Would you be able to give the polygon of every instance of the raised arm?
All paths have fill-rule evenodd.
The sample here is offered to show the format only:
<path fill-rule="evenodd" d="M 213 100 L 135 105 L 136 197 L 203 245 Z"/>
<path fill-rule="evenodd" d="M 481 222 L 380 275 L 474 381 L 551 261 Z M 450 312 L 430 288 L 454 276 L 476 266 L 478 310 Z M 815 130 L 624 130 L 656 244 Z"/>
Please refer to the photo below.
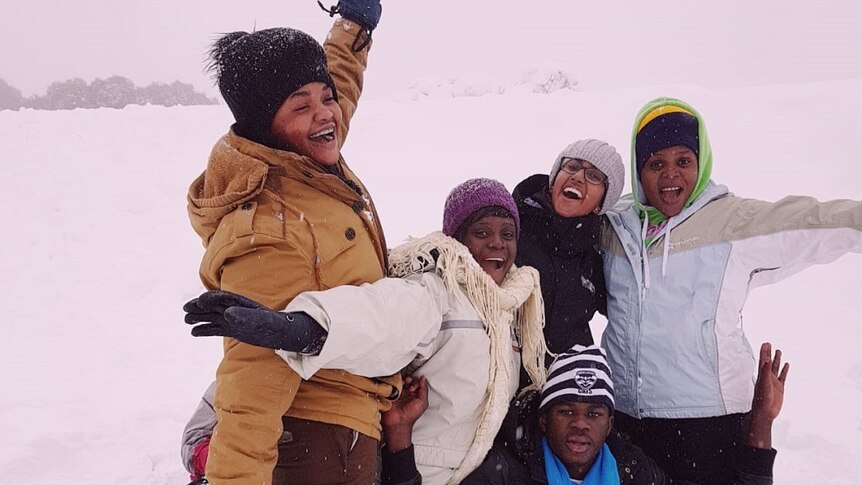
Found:
<path fill-rule="evenodd" d="M 771 343 L 763 343 L 760 350 L 759 368 L 750 417 L 747 444 L 753 448 L 772 449 L 772 428 L 773 422 L 780 412 L 783 403 L 785 382 L 789 371 L 789 364 L 785 363 L 782 368 L 781 363 L 782 355 L 781 350 L 776 350 L 773 359 Z"/>
<path fill-rule="evenodd" d="M 341 135 L 338 146 L 343 146 L 349 130 L 350 122 L 357 109 L 358 101 L 363 88 L 364 74 L 371 45 L 371 34 L 379 21 L 382 9 L 379 0 L 340 0 L 337 5 L 326 11 L 331 15 L 340 14 L 342 18 L 336 20 L 323 45 L 326 52 L 329 70 L 335 83 L 343 116 Z"/>
<path fill-rule="evenodd" d="M 765 342 L 761 347 L 758 373 L 749 424 L 746 446 L 740 446 L 736 462 L 736 474 L 732 485 L 768 485 L 773 483 L 773 468 L 776 452 L 772 447 L 771 439 L 773 422 L 780 412 L 784 397 L 784 387 L 790 364 L 781 365 L 782 351 L 777 350 L 773 358 L 771 344 Z M 659 485 L 697 485 L 691 482 L 676 480 L 666 474 L 655 461 L 640 449 L 613 433 L 607 443 L 615 453 L 623 454 L 619 451 L 625 449 L 627 458 L 636 458 L 628 468 L 641 480 Z"/>

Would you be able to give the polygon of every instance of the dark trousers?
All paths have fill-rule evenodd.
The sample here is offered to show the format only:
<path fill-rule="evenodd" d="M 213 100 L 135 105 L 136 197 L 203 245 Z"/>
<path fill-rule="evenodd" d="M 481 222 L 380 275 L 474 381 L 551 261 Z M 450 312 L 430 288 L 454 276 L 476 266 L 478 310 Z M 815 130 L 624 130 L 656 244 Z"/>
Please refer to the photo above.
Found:
<path fill-rule="evenodd" d="M 284 417 L 283 422 L 285 431 L 279 445 L 278 461 L 273 474 L 273 485 L 369 485 L 375 483 L 378 441 L 346 427 L 288 417 Z"/>
<path fill-rule="evenodd" d="M 615 412 L 614 428 L 621 432 L 629 435 L 633 443 L 642 448 L 645 453 L 655 460 L 668 475 L 676 480 L 688 480 L 707 485 L 725 485 L 734 482 L 736 471 L 736 454 L 739 447 L 745 443 L 747 414 L 734 414 L 716 417 L 683 419 L 663 419 L 651 418 L 637 419 L 623 413 Z"/>

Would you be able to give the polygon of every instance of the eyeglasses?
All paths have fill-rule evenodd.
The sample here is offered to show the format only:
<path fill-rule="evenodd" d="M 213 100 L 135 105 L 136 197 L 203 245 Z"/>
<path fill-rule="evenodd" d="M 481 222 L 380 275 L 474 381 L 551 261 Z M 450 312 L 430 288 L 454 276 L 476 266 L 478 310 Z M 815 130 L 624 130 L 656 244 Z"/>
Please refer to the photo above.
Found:
<path fill-rule="evenodd" d="M 581 170 L 584 170 L 585 179 L 590 183 L 597 185 L 605 184 L 607 181 L 607 177 L 600 169 L 593 167 L 586 167 L 584 161 L 571 158 L 563 158 L 561 166 L 561 169 L 567 173 L 574 174 Z"/>

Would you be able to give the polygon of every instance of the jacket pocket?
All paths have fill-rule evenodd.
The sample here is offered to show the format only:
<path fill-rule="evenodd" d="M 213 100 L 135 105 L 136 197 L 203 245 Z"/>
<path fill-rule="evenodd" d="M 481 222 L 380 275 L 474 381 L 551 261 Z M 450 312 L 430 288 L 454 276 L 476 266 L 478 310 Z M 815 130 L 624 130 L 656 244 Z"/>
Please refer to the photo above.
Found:
<path fill-rule="evenodd" d="M 355 240 L 348 240 L 344 237 L 336 238 L 329 236 L 328 239 L 337 239 L 329 241 L 325 244 L 321 243 L 318 255 L 321 272 L 321 283 L 324 289 L 328 289 L 346 284 L 359 284 L 373 280 L 360 281 L 359 274 L 356 268 L 363 257 L 356 248 L 357 244 Z M 373 256 L 373 252 L 364 256 L 366 257 Z"/>

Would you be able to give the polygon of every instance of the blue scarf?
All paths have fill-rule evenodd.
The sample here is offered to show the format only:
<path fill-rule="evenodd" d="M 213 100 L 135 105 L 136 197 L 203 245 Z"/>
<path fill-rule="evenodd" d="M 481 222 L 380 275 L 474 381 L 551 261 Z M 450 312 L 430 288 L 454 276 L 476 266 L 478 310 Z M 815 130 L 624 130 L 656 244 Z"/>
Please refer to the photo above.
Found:
<path fill-rule="evenodd" d="M 615 459 L 607 445 L 603 444 L 592 466 L 583 481 L 583 485 L 620 485 L 620 480 Z M 545 437 L 543 435 L 542 440 L 546 477 L 549 485 L 571 485 L 572 482 L 567 470 L 562 462 L 552 452 Z"/>

